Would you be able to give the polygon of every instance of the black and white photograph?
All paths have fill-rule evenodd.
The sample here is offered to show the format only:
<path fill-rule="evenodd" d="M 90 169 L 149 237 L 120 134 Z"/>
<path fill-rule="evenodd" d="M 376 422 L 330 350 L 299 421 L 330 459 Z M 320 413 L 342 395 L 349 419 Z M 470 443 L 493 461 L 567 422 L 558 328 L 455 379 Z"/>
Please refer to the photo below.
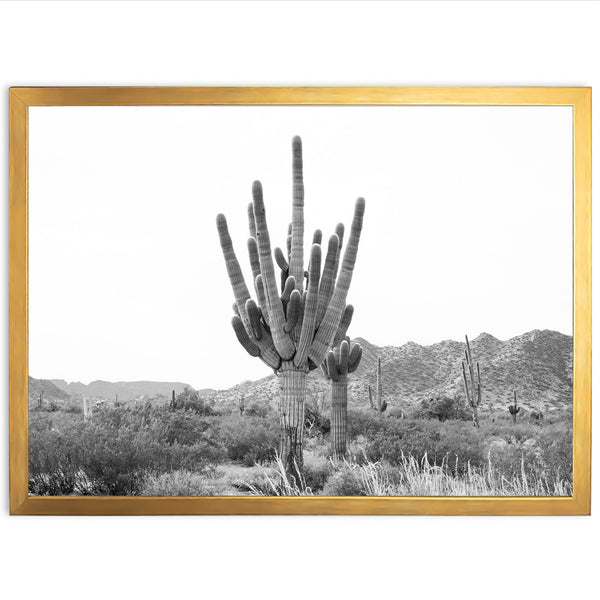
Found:
<path fill-rule="evenodd" d="M 37 496 L 572 496 L 573 481 L 573 112 L 566 106 L 37 106 L 29 108 L 29 494 Z"/>

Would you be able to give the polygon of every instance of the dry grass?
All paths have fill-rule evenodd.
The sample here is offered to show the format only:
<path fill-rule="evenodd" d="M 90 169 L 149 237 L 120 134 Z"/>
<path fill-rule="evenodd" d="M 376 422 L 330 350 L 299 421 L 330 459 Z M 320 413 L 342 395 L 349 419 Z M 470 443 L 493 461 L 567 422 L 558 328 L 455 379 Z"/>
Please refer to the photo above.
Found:
<path fill-rule="evenodd" d="M 334 465 L 335 469 L 331 479 L 323 492 L 328 495 L 399 496 L 572 496 L 572 484 L 568 481 L 561 479 L 559 473 L 552 479 L 527 474 L 523 465 L 522 472 L 509 480 L 495 470 L 490 459 L 486 468 L 471 468 L 469 464 L 463 474 L 454 475 L 452 466 L 445 462 L 440 466 L 431 465 L 425 456 L 420 462 L 411 456 L 404 456 L 400 465 L 392 466 L 378 462 L 367 462 L 360 464 L 345 461 Z M 276 465 L 278 470 L 264 474 L 264 485 L 247 487 L 252 495 L 290 496 L 315 495 L 310 488 L 297 486 L 287 479 L 282 463 L 278 458 Z"/>

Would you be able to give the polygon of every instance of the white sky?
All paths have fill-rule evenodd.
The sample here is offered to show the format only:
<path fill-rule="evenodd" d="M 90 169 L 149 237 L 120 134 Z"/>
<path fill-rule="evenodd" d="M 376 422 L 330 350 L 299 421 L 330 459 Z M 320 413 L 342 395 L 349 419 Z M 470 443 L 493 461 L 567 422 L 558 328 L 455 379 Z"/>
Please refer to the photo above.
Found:
<path fill-rule="evenodd" d="M 242 380 L 263 377 L 271 372 L 262 362 L 247 355 L 239 345 L 230 326 L 232 295 L 216 235 L 215 215 L 225 212 L 240 262 L 249 273 L 246 249 L 247 231 L 246 209 L 253 179 L 262 180 L 272 243 L 283 246 L 291 211 L 291 138 L 297 133 L 304 141 L 306 248 L 317 226 L 328 236 L 340 219 L 349 227 L 355 198 L 364 195 L 367 205 L 358 261 L 348 300 L 356 306 L 350 333 L 381 345 L 399 345 L 411 340 L 424 345 L 487 331 L 502 340 L 535 328 L 572 333 L 572 109 L 564 107 L 404 107 L 30 107 L 29 304 L 29 354 L 31 376 L 72 380 L 180 380 L 198 387 L 227 387 Z"/>

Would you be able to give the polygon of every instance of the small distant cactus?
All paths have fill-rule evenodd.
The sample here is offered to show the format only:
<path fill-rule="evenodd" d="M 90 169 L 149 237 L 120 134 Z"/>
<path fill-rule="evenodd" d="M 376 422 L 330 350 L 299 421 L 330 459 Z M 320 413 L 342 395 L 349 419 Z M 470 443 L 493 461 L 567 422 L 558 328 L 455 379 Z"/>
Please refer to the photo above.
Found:
<path fill-rule="evenodd" d="M 238 409 L 241 417 L 244 415 L 245 407 L 245 399 L 244 395 L 241 395 L 238 399 Z"/>
<path fill-rule="evenodd" d="M 373 397 L 373 393 L 370 384 L 368 387 L 369 400 L 371 408 L 376 411 L 382 413 L 387 409 L 388 404 L 383 398 L 383 389 L 381 367 L 381 358 L 378 358 L 376 377 L 376 382 L 375 397 Z"/>
<path fill-rule="evenodd" d="M 92 411 L 91 407 L 90 398 L 86 397 L 82 398 L 83 409 L 83 413 L 84 421 L 88 421 L 91 417 L 92 415 Z"/>
<path fill-rule="evenodd" d="M 516 425 L 517 421 L 517 415 L 520 411 L 522 407 L 518 407 L 517 402 L 517 395 L 516 391 L 513 391 L 514 400 L 514 404 L 509 404 L 508 409 L 508 410 L 511 415 L 514 424 Z"/>
<path fill-rule="evenodd" d="M 481 403 L 481 383 L 479 361 L 474 366 L 469 340 L 465 334 L 466 345 L 465 354 L 465 360 L 462 361 L 462 370 L 464 386 L 468 404 L 471 408 L 474 427 L 479 428 L 479 421 L 478 408 Z"/>
<path fill-rule="evenodd" d="M 347 436 L 347 413 L 348 391 L 348 375 L 358 368 L 362 355 L 362 347 L 358 344 L 352 344 L 347 336 L 338 346 L 328 352 L 326 360 L 322 365 L 323 372 L 331 381 L 331 452 L 335 459 L 342 459 L 346 456 Z"/>
<path fill-rule="evenodd" d="M 40 391 L 37 403 L 37 407 L 40 411 L 42 409 L 43 397 L 43 391 Z"/>

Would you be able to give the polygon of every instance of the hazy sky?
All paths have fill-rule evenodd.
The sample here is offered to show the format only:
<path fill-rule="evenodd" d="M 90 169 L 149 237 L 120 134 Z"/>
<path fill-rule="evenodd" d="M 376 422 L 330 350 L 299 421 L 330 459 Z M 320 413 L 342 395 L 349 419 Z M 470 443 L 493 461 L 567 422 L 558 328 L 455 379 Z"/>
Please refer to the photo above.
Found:
<path fill-rule="evenodd" d="M 216 233 L 215 215 L 225 212 L 239 259 L 248 274 L 246 208 L 254 179 L 262 180 L 272 243 L 283 246 L 291 211 L 291 138 L 298 133 L 304 145 L 306 246 L 317 226 L 328 236 L 340 220 L 349 226 L 355 198 L 364 195 L 367 205 L 357 265 L 348 300 L 356 306 L 350 333 L 380 345 L 416 342 L 424 345 L 486 331 L 503 340 L 536 328 L 572 333 L 572 191 L 571 108 L 557 107 L 30 107 L 29 306 L 30 374 L 35 377 L 75 380 L 178 380 L 200 387 L 227 387 L 243 380 L 266 376 L 271 370 L 240 347 L 230 326 L 232 295 Z"/>

